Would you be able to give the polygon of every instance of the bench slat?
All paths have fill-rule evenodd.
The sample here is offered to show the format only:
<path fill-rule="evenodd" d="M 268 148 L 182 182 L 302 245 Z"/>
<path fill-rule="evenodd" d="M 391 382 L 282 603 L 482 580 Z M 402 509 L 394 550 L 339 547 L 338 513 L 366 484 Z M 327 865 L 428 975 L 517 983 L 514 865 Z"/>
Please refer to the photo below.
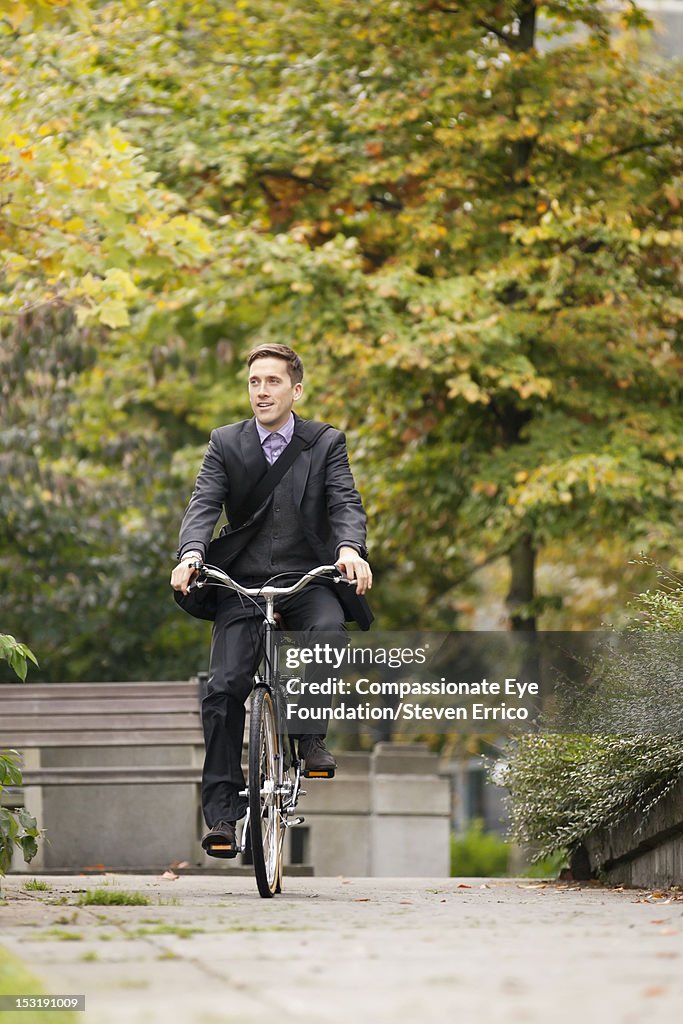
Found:
<path fill-rule="evenodd" d="M 36 769 L 25 771 L 23 781 L 24 786 L 41 785 L 46 786 L 120 784 L 124 785 L 189 783 L 200 784 L 202 773 L 200 768 L 191 766 L 155 766 L 121 767 L 116 766 L 92 767 L 57 767 L 46 769 Z"/>
<path fill-rule="evenodd" d="M 22 695 L 29 698 L 45 694 L 56 697 L 90 698 L 95 694 L 118 696 L 136 695 L 141 696 L 163 693 L 192 696 L 197 694 L 198 686 L 196 681 L 187 681 L 129 682 L 42 683 L 16 683 L 0 684 L 0 704 L 5 697 L 22 699 Z"/>
<path fill-rule="evenodd" d="M 16 734 L 5 730 L 3 721 L 3 728 L 0 728 L 0 749 L 10 748 L 21 749 L 40 747 L 85 747 L 108 746 L 158 746 L 183 744 L 203 745 L 202 733 L 200 728 L 185 729 L 143 730 L 136 728 L 114 732 L 102 730 L 98 731 L 67 731 L 56 733 L 37 731 L 27 732 L 19 738 Z"/>
<path fill-rule="evenodd" d="M 152 697 L 140 698 L 136 697 L 120 698 L 109 698 L 73 700 L 67 698 L 57 699 L 52 698 L 16 700 L 0 700 L 0 716 L 4 719 L 11 715 L 93 714 L 162 712 L 174 713 L 179 712 L 196 713 L 199 708 L 199 703 L 196 695 L 189 697 L 168 697 L 159 695 Z"/>
<path fill-rule="evenodd" d="M 81 715 L 49 714 L 39 719 L 31 715 L 2 716 L 2 732 L 16 735 L 18 743 L 23 733 L 58 733 L 79 730 L 90 731 L 106 729 L 110 730 L 187 729 L 200 729 L 199 713 L 172 713 L 168 714 L 132 712 L 127 714 L 87 714 Z"/>

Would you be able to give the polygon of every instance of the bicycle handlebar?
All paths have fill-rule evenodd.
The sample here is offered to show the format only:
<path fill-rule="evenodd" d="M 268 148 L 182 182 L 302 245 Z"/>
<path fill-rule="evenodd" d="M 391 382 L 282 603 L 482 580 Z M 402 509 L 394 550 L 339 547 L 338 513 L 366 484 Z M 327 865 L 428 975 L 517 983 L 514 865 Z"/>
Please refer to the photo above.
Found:
<path fill-rule="evenodd" d="M 336 573 L 336 578 L 331 579 L 331 582 L 352 584 L 356 581 L 350 581 L 346 579 L 335 565 L 329 565 L 319 566 L 303 574 L 297 582 L 288 587 L 278 587 L 270 585 L 248 588 L 243 586 L 235 581 L 226 573 L 218 567 L 197 562 L 189 564 L 200 571 L 200 576 L 189 584 L 188 590 L 199 588 L 213 584 L 224 586 L 250 598 L 288 596 L 297 593 L 316 578 L 332 572 Z"/>

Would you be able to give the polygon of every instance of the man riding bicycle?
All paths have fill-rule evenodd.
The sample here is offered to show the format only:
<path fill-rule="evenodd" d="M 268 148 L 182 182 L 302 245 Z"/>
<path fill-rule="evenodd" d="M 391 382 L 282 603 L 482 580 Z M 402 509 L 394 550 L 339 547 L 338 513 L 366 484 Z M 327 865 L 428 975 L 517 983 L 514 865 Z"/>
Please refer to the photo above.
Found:
<path fill-rule="evenodd" d="M 300 574 L 320 564 L 334 562 L 356 588 L 333 589 L 316 582 L 277 605 L 291 630 L 345 634 L 345 621 L 354 620 L 367 629 L 373 617 L 363 596 L 372 585 L 372 573 L 367 561 L 365 513 L 350 470 L 344 433 L 334 428 L 302 419 L 293 412 L 293 405 L 303 394 L 303 365 L 299 355 L 285 345 L 262 345 L 248 353 L 249 399 L 255 417 L 214 429 L 181 526 L 178 551 L 179 562 L 170 576 L 173 589 L 184 595 L 206 553 L 223 507 L 229 524 L 223 530 L 221 567 L 245 587 L 257 586 L 280 573 Z M 260 656 L 257 610 L 233 591 L 219 591 L 212 636 L 208 689 L 202 704 L 205 756 L 202 782 L 203 813 L 209 830 L 201 842 L 208 855 L 228 857 L 237 855 L 235 826 L 246 810 L 241 762 L 246 702 Z M 299 737 L 299 755 L 310 772 L 332 771 L 337 764 L 326 748 L 323 735 Z M 294 445 L 282 466 L 292 463 L 256 508 L 250 507 L 253 496 L 263 494 L 264 480 L 290 445 Z"/>

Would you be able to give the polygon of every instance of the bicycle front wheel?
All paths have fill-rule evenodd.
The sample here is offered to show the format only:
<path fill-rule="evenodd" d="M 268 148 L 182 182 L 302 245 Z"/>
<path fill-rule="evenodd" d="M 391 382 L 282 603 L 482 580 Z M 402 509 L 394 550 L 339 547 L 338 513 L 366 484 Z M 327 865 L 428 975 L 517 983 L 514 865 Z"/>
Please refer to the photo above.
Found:
<path fill-rule="evenodd" d="M 270 692 L 264 688 L 257 688 L 252 699 L 249 744 L 248 784 L 250 815 L 250 833 L 254 868 L 259 894 L 265 898 L 271 897 L 278 891 L 281 875 L 281 823 L 278 769 L 279 765 L 277 733 L 273 703 Z"/>

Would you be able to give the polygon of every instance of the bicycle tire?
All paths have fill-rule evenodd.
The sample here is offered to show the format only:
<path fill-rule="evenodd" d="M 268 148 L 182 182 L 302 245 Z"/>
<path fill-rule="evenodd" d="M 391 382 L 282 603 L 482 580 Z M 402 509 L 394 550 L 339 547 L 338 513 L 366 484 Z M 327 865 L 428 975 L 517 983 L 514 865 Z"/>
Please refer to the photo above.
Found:
<path fill-rule="evenodd" d="M 262 898 L 270 898 L 279 890 L 281 878 L 281 831 L 280 798 L 276 791 L 279 784 L 277 769 L 278 740 L 272 698 L 266 687 L 258 687 L 253 695 L 251 711 L 248 763 L 248 788 L 250 812 L 250 829 L 253 864 L 258 890 Z"/>

